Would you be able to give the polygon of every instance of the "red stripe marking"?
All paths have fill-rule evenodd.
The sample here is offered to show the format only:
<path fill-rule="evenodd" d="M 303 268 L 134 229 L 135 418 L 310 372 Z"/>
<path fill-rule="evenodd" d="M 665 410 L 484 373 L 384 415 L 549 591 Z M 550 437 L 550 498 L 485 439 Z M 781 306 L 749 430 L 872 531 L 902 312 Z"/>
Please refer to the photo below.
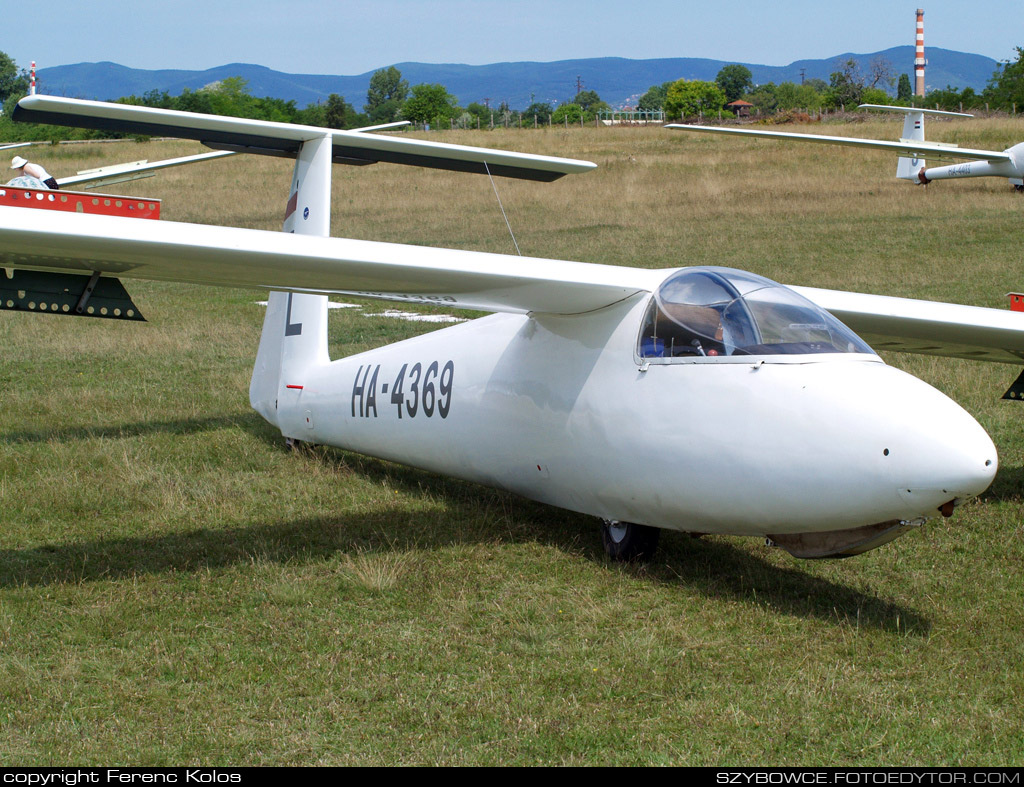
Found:
<path fill-rule="evenodd" d="M 288 384 L 290 385 L 286 385 L 286 388 L 291 389 L 303 390 L 303 386 L 301 385 L 294 385 Z"/>
<path fill-rule="evenodd" d="M 297 189 L 291 196 L 287 204 L 286 209 L 285 220 L 287 220 L 295 211 L 297 207 Z"/>

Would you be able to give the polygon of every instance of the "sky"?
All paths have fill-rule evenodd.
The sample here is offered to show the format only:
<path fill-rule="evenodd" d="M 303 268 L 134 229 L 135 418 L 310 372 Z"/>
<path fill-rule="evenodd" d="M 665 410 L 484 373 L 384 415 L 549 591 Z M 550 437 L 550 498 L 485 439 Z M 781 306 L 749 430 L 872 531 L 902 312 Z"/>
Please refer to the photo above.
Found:
<path fill-rule="evenodd" d="M 920 4 L 878 0 L 841 3 L 818 0 L 774 0 L 767 2 L 664 0 L 235 0 L 173 0 L 169 2 L 126 2 L 122 0 L 49 0 L 35 3 L 5 0 L 3 11 L 4 40 L 0 48 L 26 69 L 34 59 L 39 68 L 84 62 L 110 61 L 133 68 L 201 70 L 234 62 L 253 63 L 288 73 L 356 75 L 399 62 L 482 64 L 512 61 L 542 61 L 611 56 L 631 58 L 698 57 L 766 65 L 786 65 L 796 60 L 825 58 L 848 52 L 862 54 L 914 43 L 916 8 L 925 9 L 925 45 L 989 56 L 1000 61 L 1016 58 L 1015 46 L 1024 46 L 1024 2 L 1020 0 L 920 0 Z"/>

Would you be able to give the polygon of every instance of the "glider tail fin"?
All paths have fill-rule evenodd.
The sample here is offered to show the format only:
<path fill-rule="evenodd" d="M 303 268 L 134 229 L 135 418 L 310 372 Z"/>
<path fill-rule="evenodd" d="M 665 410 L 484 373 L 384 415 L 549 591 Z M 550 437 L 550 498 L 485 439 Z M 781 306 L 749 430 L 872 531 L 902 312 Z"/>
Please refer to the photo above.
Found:
<path fill-rule="evenodd" d="M 327 334 L 327 296 L 312 294 L 272 292 L 269 297 L 261 338 L 250 387 L 250 402 L 257 411 L 289 437 L 301 437 L 304 424 L 299 403 L 303 389 L 305 372 L 311 367 L 328 363 Z M 326 135 L 303 142 L 295 164 L 283 228 L 284 232 L 327 237 L 330 233 L 331 137 Z"/>
<path fill-rule="evenodd" d="M 901 141 L 924 141 L 924 112 L 906 112 L 901 139 Z M 898 159 L 897 178 L 920 183 L 918 175 L 927 165 L 923 158 L 903 156 Z"/>

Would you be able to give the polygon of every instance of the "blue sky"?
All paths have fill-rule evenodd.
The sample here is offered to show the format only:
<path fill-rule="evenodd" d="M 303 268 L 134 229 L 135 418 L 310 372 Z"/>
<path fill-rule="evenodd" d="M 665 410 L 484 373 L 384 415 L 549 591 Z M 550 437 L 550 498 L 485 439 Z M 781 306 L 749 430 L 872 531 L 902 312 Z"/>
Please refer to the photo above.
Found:
<path fill-rule="evenodd" d="M 3 11 L 4 41 L 0 47 L 25 69 L 33 59 L 42 67 L 93 61 L 111 61 L 135 68 L 203 69 L 234 62 L 254 63 L 290 73 L 358 74 L 401 61 L 478 64 L 525 60 L 548 61 L 583 57 L 616 56 L 632 58 L 699 57 L 781 66 L 798 59 L 823 58 L 846 52 L 866 53 L 914 42 L 916 3 L 870 0 L 848 3 L 796 0 L 749 2 L 665 0 L 285 0 L 133 2 L 102 0 L 53 0 L 37 2 L 6 0 Z M 920 0 L 925 12 L 925 44 L 985 55 L 998 60 L 1015 59 L 1015 46 L 1024 46 L 1024 2 L 1020 0 Z"/>

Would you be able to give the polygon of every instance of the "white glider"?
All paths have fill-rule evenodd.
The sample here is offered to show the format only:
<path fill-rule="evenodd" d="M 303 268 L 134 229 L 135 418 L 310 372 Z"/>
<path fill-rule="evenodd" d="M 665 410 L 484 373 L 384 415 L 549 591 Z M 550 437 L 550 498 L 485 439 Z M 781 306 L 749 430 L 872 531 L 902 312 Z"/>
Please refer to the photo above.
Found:
<path fill-rule="evenodd" d="M 708 267 L 648 270 L 329 237 L 331 163 L 390 161 L 548 180 L 593 167 L 588 162 L 225 118 L 39 97 L 22 100 L 14 118 L 125 130 L 154 129 L 237 148 L 296 158 L 283 233 L 68 213 L 35 216 L 23 208 L 0 208 L 0 265 L 59 276 L 68 284 L 117 277 L 181 281 L 269 290 L 268 306 L 250 388 L 251 405 L 290 441 L 330 444 L 500 488 L 602 519 L 605 548 L 616 559 L 650 555 L 660 529 L 766 537 L 799 557 L 847 556 L 873 548 L 986 489 L 997 470 L 996 450 L 986 433 L 962 408 L 920 380 L 886 365 L 858 336 L 814 300 L 905 349 L 1024 364 L 1024 314 L 820 290 L 797 291 L 743 271 Z M 488 316 L 344 359 L 327 357 L 327 295 L 335 293 L 487 310 Z"/>
<path fill-rule="evenodd" d="M 1017 190 L 1024 190 L 1024 142 L 1002 151 L 961 148 L 955 145 L 924 141 L 924 116 L 973 117 L 968 114 L 908 107 L 865 104 L 859 108 L 905 113 L 905 119 L 901 140 L 893 141 L 776 131 L 747 128 L 670 124 L 666 128 L 702 133 L 765 138 L 881 150 L 900 154 L 897 177 L 922 185 L 938 179 L 990 176 L 1006 177 Z M 938 167 L 926 168 L 926 158 L 967 161 L 962 163 Z"/>

